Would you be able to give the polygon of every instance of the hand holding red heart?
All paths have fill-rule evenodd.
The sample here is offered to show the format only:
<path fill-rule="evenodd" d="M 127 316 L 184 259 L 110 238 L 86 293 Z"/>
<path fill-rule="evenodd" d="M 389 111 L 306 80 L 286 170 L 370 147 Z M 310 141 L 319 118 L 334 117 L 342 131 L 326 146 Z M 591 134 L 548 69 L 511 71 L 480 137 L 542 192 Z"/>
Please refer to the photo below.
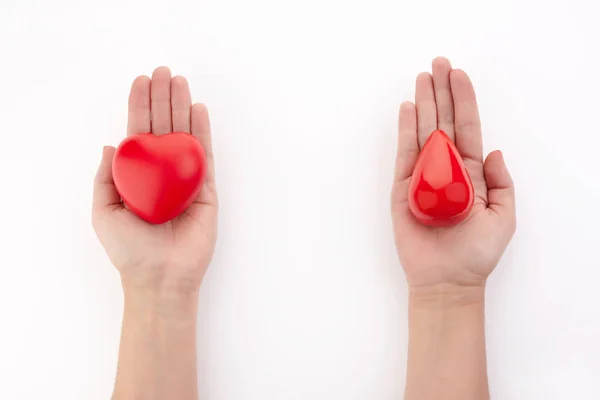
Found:
<path fill-rule="evenodd" d="M 152 290 L 165 290 L 173 292 L 197 292 L 214 250 L 217 222 L 217 199 L 209 118 L 205 105 L 192 103 L 189 87 L 185 78 L 178 76 L 172 78 L 169 68 L 162 67 L 155 70 L 151 78 L 140 76 L 132 84 L 129 100 L 128 138 L 120 146 L 116 159 L 114 147 L 105 147 L 101 163 L 96 177 L 92 221 L 97 234 L 109 257 L 121 274 L 124 284 Z M 153 168 L 159 164 L 164 168 Z"/>
<path fill-rule="evenodd" d="M 496 151 L 483 158 L 481 125 L 473 86 L 466 73 L 452 68 L 448 59 L 438 58 L 433 61 L 433 74 L 423 73 L 417 77 L 415 103 L 407 102 L 401 106 L 399 118 L 398 150 L 391 202 L 396 247 L 409 284 L 413 288 L 437 290 L 438 285 L 453 285 L 458 286 L 483 285 L 500 259 L 516 228 L 514 185 L 500 152 Z M 427 146 L 435 146 L 428 151 L 424 146 L 432 132 L 433 136 Z M 451 145 L 453 141 L 456 145 L 456 152 Z M 442 134 L 436 130 L 443 130 L 448 136 Z M 458 221 L 448 219 L 457 217 Z M 454 226 L 439 227 L 450 224 Z"/>

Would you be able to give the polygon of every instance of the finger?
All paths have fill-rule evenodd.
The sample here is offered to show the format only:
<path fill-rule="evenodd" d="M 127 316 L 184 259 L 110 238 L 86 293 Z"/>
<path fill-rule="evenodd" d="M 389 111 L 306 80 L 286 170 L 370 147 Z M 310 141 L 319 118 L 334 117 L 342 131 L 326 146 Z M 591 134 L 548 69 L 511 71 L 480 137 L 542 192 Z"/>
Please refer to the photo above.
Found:
<path fill-rule="evenodd" d="M 117 206 L 121 206 L 121 199 L 113 181 L 112 170 L 112 163 L 114 154 L 116 150 L 114 147 L 104 146 L 102 154 L 102 159 L 96 175 L 94 183 L 93 204 L 93 212 L 96 213 L 105 210 L 109 207 Z"/>
<path fill-rule="evenodd" d="M 171 104 L 171 71 L 166 67 L 160 67 L 155 69 L 152 75 L 151 90 L 151 111 L 152 133 L 159 135 L 168 133 L 172 131 Z"/>
<path fill-rule="evenodd" d="M 450 73 L 452 68 L 449 60 L 443 57 L 437 57 L 432 63 L 433 78 L 436 106 L 437 104 L 437 129 L 443 130 L 453 141 L 455 140 L 454 129 L 454 110 L 452 94 L 450 86 Z"/>
<path fill-rule="evenodd" d="M 417 117 L 415 105 L 411 102 L 404 102 L 400 107 L 398 127 L 398 144 L 395 171 L 395 181 L 402 181 L 410 177 L 419 152 L 417 137 Z"/>
<path fill-rule="evenodd" d="M 171 79 L 171 98 L 173 132 L 184 132 L 191 133 L 191 108 L 192 104 L 191 95 L 188 82 L 183 76 L 176 76 Z"/>
<path fill-rule="evenodd" d="M 499 151 L 494 151 L 487 156 L 484 165 L 484 173 L 488 188 L 488 207 L 498 212 L 503 211 L 514 214 L 515 210 L 515 197 L 514 184 L 510 174 L 506 166 L 502 153 Z"/>
<path fill-rule="evenodd" d="M 191 133 L 199 140 L 203 147 L 205 152 L 207 164 L 207 168 L 205 182 L 208 185 L 214 185 L 215 177 L 214 156 L 212 148 L 211 128 L 208 111 L 205 105 L 200 103 L 197 103 L 192 106 L 191 113 Z"/>
<path fill-rule="evenodd" d="M 418 140 L 419 148 L 422 148 L 431 133 L 437 129 L 437 117 L 435 97 L 432 74 L 425 72 L 418 75 L 416 83 L 415 101 L 417 113 L 418 131 Z"/>
<path fill-rule="evenodd" d="M 470 79 L 464 71 L 454 69 L 450 74 L 450 83 L 454 102 L 455 124 L 455 139 L 457 147 L 461 155 L 465 158 L 469 158 L 479 162 L 483 162 L 482 136 L 481 127 L 477 103 L 474 89 Z"/>
<path fill-rule="evenodd" d="M 146 133 L 151 131 L 150 100 L 150 89 L 151 81 L 149 77 L 145 76 L 139 76 L 134 81 L 131 87 L 128 104 L 128 123 L 127 134 L 128 136 L 140 133 Z"/>

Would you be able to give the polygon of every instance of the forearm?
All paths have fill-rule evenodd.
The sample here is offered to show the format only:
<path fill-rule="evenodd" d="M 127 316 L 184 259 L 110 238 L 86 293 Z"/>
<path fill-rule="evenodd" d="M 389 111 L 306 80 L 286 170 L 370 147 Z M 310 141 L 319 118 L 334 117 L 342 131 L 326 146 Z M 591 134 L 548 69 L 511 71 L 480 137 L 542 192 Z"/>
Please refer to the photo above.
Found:
<path fill-rule="evenodd" d="M 405 400 L 485 400 L 489 398 L 486 364 L 484 316 L 484 287 L 458 287 L 450 285 L 441 285 L 434 289 L 411 289 L 409 304 L 409 340 L 408 363 Z"/>
<path fill-rule="evenodd" d="M 198 399 L 196 356 L 196 330 L 197 294 L 188 294 L 184 296 L 125 288 L 125 298 L 123 323 L 116 382 L 112 400 L 168 400 L 172 399 L 185 400 L 194 400 Z"/>

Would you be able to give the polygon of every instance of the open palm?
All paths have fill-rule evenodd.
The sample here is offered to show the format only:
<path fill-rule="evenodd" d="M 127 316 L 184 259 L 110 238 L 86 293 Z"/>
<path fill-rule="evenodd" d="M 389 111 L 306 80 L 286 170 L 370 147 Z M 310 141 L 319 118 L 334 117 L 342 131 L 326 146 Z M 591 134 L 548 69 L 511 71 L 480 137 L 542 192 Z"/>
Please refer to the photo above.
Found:
<path fill-rule="evenodd" d="M 174 132 L 188 132 L 198 138 L 206 151 L 207 167 L 204 185 L 194 202 L 186 211 L 172 221 L 159 225 L 152 225 L 140 219 L 124 206 L 114 184 L 111 169 L 115 148 L 105 146 L 101 163 L 95 181 L 92 219 L 95 230 L 111 261 L 119 270 L 123 278 L 144 285 L 171 285 L 195 290 L 199 287 L 206 269 L 212 257 L 216 240 L 217 214 L 217 200 L 209 118 L 205 105 L 192 103 L 189 87 L 185 78 L 178 76 L 172 78 L 169 68 L 161 67 L 155 70 L 151 79 L 145 76 L 138 77 L 132 84 L 129 100 L 129 113 L 127 135 L 151 132 L 158 135 Z"/>
<path fill-rule="evenodd" d="M 394 183 L 392 191 L 392 213 L 396 246 L 409 283 L 414 286 L 426 286 L 444 283 L 467 285 L 482 283 L 494 269 L 513 235 L 516 226 L 514 192 L 513 183 L 500 152 L 496 150 L 483 159 L 481 127 L 475 94 L 471 81 L 465 72 L 453 69 L 446 58 L 438 58 L 433 61 L 433 74 L 423 73 L 417 77 L 415 103 L 407 102 L 401 105 L 399 121 L 398 150 Z M 410 211 L 408 203 L 408 192 L 412 171 L 421 148 L 431 133 L 440 128 L 455 142 L 473 182 L 475 197 L 473 208 L 468 218 L 457 226 L 442 228 L 429 227 L 419 223 Z"/>

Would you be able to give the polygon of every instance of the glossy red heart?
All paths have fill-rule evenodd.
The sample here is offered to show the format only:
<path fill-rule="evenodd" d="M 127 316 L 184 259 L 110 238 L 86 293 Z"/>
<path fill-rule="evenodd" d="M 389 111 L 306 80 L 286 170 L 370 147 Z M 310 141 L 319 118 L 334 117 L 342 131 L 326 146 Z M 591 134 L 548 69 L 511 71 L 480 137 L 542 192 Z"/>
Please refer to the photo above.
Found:
<path fill-rule="evenodd" d="M 163 135 L 147 133 L 130 136 L 121 142 L 116 150 L 113 161 L 113 178 L 118 192 L 126 205 L 137 215 L 145 221 L 155 224 L 162 224 L 176 217 L 189 207 L 198 194 L 203 184 L 206 168 L 206 162 L 204 149 L 198 140 L 189 133 L 176 132 Z"/>
<path fill-rule="evenodd" d="M 415 165 L 409 187 L 409 207 L 414 216 L 422 223 L 429 226 L 440 227 L 451 226 L 462 222 L 470 213 L 474 200 L 474 192 L 471 179 L 458 150 L 450 138 L 442 130 L 436 130 L 430 136 L 422 148 Z"/>

